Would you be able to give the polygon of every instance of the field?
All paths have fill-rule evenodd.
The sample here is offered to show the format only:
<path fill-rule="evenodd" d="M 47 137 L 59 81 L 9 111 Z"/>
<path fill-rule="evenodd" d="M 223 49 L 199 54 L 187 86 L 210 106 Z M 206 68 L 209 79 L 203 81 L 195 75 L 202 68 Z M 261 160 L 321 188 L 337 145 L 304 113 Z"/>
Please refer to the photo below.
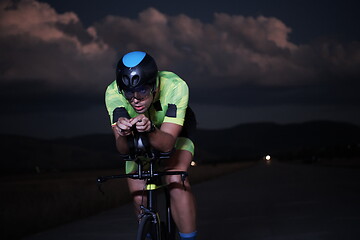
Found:
<path fill-rule="evenodd" d="M 129 195 L 125 180 L 110 181 L 102 185 L 105 196 L 99 190 L 95 179 L 99 176 L 115 174 L 119 174 L 120 170 L 93 170 L 95 171 L 52 173 L 46 173 L 34 175 L 14 175 L 2 177 L 0 185 L 2 191 L 1 198 L 1 239 L 18 239 L 24 236 L 48 229 L 62 224 L 96 214 L 107 209 L 113 208 L 130 201 Z M 251 166 L 255 162 L 243 162 L 239 163 L 213 164 L 204 164 L 190 169 L 190 182 L 194 184 Z"/>

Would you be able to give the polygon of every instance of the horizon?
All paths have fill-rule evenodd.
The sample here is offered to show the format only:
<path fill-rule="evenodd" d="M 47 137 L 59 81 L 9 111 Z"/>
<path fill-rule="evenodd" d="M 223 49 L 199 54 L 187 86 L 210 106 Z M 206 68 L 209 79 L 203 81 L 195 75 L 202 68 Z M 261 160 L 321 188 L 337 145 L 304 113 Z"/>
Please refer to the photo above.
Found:
<path fill-rule="evenodd" d="M 248 125 L 270 125 L 285 126 L 311 124 L 319 123 L 324 124 L 337 124 L 354 126 L 360 128 L 360 124 L 342 121 L 324 120 L 318 119 L 320 120 L 315 120 L 299 122 L 283 123 L 271 122 L 273 121 L 254 122 L 240 123 L 233 126 L 228 127 L 224 128 L 197 128 L 196 131 L 228 131 L 240 127 Z M 74 135 L 61 135 L 50 137 L 39 136 L 33 135 L 26 135 L 11 133 L 0 132 L 0 137 L 23 137 L 31 139 L 43 140 L 47 141 L 48 140 L 52 141 L 53 140 L 78 138 L 90 136 L 97 136 L 95 135 L 103 136 L 108 135 L 112 136 L 114 134 L 110 131 L 106 132 L 97 132 Z"/>

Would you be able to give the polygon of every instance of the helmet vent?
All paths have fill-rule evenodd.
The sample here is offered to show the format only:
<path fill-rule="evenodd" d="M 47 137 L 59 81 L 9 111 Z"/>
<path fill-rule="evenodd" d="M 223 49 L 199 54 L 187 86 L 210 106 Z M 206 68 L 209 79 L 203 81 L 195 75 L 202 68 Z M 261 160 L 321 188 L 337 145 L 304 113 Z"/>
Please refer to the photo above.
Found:
<path fill-rule="evenodd" d="M 130 79 L 127 75 L 123 75 L 122 78 L 123 83 L 127 86 L 129 86 L 130 80 Z"/>
<path fill-rule="evenodd" d="M 133 77 L 132 75 L 131 84 L 132 86 L 136 86 L 139 82 L 140 78 L 139 75 L 134 75 Z"/>

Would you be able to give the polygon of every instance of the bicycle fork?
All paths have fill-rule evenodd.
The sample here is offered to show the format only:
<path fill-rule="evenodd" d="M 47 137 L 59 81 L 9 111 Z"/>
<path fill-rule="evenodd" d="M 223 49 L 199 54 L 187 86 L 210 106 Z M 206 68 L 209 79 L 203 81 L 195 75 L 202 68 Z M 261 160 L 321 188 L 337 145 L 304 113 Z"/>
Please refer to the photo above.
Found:
<path fill-rule="evenodd" d="M 159 187 L 152 183 L 147 183 L 144 190 L 146 190 L 147 202 L 146 200 L 147 204 L 146 208 L 143 204 L 141 206 L 140 204 L 140 209 L 141 213 L 139 218 L 139 222 L 140 224 L 142 218 L 146 216 L 151 216 L 152 227 L 150 230 L 149 234 L 155 239 L 159 240 L 163 240 L 161 232 L 161 224 L 160 217 L 157 211 L 157 207 L 156 190 Z"/>

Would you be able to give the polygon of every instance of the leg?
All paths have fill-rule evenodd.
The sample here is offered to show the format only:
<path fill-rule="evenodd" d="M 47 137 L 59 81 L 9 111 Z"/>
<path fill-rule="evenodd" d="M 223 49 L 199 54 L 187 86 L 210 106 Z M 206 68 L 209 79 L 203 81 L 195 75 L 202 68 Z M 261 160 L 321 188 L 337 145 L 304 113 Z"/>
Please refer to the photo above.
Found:
<path fill-rule="evenodd" d="M 191 233 L 196 231 L 196 211 L 195 200 L 191 190 L 188 178 L 185 182 L 185 190 L 183 186 L 180 176 L 166 176 L 166 182 L 169 187 L 171 206 L 172 214 L 175 222 L 180 232 L 185 233 Z M 165 169 L 168 171 L 187 171 L 191 161 L 192 161 L 192 154 L 185 150 L 176 150 L 172 157 L 166 161 L 166 165 Z"/>
<path fill-rule="evenodd" d="M 128 178 L 127 180 L 130 193 L 133 198 L 133 200 L 136 216 L 139 216 L 141 212 L 140 211 L 140 205 L 142 204 L 146 206 L 146 200 L 147 202 L 146 195 L 143 190 L 144 188 L 145 183 L 144 180 L 137 180 Z"/>

